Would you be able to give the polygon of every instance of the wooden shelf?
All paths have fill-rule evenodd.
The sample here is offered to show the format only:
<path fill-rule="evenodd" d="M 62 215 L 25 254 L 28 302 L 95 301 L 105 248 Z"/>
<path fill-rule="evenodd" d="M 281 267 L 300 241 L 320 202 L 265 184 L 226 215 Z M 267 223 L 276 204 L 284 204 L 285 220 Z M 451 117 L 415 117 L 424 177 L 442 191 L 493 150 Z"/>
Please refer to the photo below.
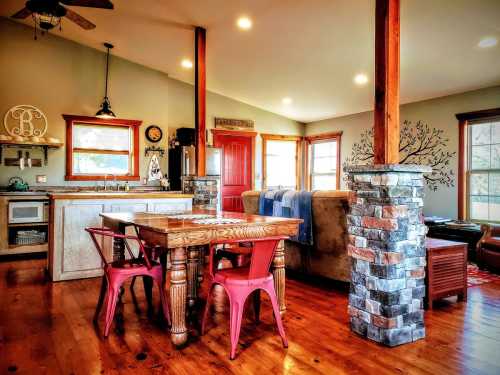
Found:
<path fill-rule="evenodd" d="M 3 162 L 3 148 L 41 148 L 44 153 L 44 164 L 48 166 L 48 149 L 55 149 L 63 147 L 63 143 L 38 142 L 28 141 L 3 140 L 2 140 L 0 140 L 0 166 Z"/>
<path fill-rule="evenodd" d="M 12 147 L 42 147 L 55 148 L 59 148 L 63 146 L 63 143 L 58 143 L 40 142 L 26 141 L 4 140 L 0 140 L 0 144 L 1 146 Z"/>
<path fill-rule="evenodd" d="M 40 226 L 46 226 L 50 223 L 46 222 L 38 222 L 36 223 L 12 223 L 8 224 L 8 227 L 23 227 Z"/>
<path fill-rule="evenodd" d="M 48 243 L 40 243 L 42 244 L 28 245 L 8 245 L 8 249 L 0 249 L 0 256 L 2 255 L 19 254 L 27 253 L 46 252 L 48 251 Z"/>

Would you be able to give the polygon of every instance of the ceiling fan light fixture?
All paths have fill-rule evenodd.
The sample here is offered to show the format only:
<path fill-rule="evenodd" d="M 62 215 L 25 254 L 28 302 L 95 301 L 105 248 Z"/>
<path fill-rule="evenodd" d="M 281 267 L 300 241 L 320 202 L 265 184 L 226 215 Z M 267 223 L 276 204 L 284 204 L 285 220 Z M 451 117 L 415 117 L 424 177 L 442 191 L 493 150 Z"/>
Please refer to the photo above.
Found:
<path fill-rule="evenodd" d="M 45 31 L 48 31 L 61 24 L 61 17 L 53 15 L 46 13 L 33 13 L 32 16 L 35 23 L 39 28 Z"/>
<path fill-rule="evenodd" d="M 108 88 L 109 66 L 109 61 L 110 51 L 114 46 L 109 43 L 103 43 L 107 50 L 106 59 L 106 64 L 105 95 L 100 107 L 95 116 L 99 118 L 108 119 L 113 118 L 117 117 L 111 109 L 111 105 L 108 96 Z"/>

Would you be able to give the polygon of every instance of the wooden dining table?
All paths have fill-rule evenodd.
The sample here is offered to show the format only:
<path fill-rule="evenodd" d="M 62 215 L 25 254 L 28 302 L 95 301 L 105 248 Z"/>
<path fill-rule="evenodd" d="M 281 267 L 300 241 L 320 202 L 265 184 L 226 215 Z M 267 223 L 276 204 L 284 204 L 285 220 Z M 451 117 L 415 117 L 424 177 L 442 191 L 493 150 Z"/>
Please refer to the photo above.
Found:
<path fill-rule="evenodd" d="M 194 210 L 182 214 L 211 216 L 221 219 L 236 219 L 230 223 L 212 223 L 206 224 L 196 223 L 196 219 L 179 219 L 179 215 L 167 213 L 137 213 L 130 212 L 108 213 L 101 213 L 103 226 L 124 234 L 128 226 L 135 226 L 138 230 L 142 239 L 147 243 L 170 253 L 170 279 L 171 335 L 172 343 L 177 346 L 182 346 L 187 342 L 188 334 L 186 319 L 186 305 L 193 305 L 197 298 L 197 289 L 203 278 L 203 247 L 214 241 L 236 239 L 254 239 L 272 236 L 296 236 L 301 219 L 263 216 L 234 212 L 219 212 L 208 210 Z M 272 271 L 281 314 L 286 311 L 285 296 L 285 248 L 282 240 L 275 253 L 272 265 Z M 124 252 L 123 247 L 119 243 L 114 245 L 114 255 L 119 256 Z M 162 262 L 166 268 L 166 253 Z"/>

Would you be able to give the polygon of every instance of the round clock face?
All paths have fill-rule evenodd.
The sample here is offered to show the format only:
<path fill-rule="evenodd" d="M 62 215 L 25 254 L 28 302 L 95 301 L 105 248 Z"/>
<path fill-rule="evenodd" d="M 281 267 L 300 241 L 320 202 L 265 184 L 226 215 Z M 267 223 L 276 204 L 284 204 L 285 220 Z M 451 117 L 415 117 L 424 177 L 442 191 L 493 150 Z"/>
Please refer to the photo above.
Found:
<path fill-rule="evenodd" d="M 150 125 L 146 130 L 146 137 L 149 141 L 154 142 L 159 142 L 162 138 L 162 129 L 155 125 Z"/>

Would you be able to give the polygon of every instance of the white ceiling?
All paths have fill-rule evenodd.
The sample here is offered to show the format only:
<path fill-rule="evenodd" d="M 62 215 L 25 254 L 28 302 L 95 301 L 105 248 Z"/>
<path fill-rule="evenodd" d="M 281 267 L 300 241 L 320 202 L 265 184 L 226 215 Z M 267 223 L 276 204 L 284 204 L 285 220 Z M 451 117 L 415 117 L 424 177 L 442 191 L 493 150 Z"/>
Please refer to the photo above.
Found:
<path fill-rule="evenodd" d="M 167 73 L 173 78 L 192 83 L 194 78 L 193 70 L 186 71 L 179 65 L 183 57 L 193 58 L 193 24 L 207 28 L 207 88 L 212 91 L 299 121 L 306 122 L 370 110 L 373 105 L 374 16 L 375 0 L 112 0 L 116 7 L 114 11 L 71 7 L 97 25 L 93 31 L 85 31 L 67 21 L 63 23 L 63 32 L 54 29 L 52 33 L 101 50 L 103 41 L 115 43 L 114 54 Z M 500 0 L 401 0 L 401 102 L 406 103 L 496 85 L 500 83 Z M 24 5 L 24 0 L 3 0 L 0 5 L 0 16 L 10 16 Z M 245 32 L 236 28 L 235 21 L 240 15 L 248 15 L 253 21 L 253 29 Z M 481 50 L 477 45 L 480 39 L 487 36 L 499 38 L 499 46 Z M 367 73 L 370 82 L 361 88 L 353 83 L 353 76 L 358 73 Z M 292 97 L 293 103 L 287 106 L 282 103 L 282 97 Z M 25 22 L 32 25 L 30 17 Z"/>

